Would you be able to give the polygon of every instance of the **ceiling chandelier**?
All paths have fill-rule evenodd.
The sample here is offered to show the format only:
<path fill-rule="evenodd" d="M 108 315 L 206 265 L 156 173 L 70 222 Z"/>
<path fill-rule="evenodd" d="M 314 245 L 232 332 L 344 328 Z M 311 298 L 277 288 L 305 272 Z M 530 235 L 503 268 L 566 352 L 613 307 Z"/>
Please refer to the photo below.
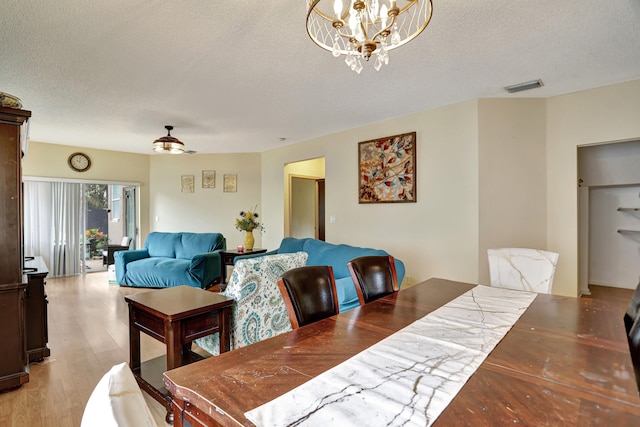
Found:
<path fill-rule="evenodd" d="M 156 152 L 161 153 L 180 154 L 184 153 L 184 145 L 181 141 L 174 137 L 170 135 L 171 130 L 173 130 L 173 126 L 167 125 L 166 124 L 165 128 L 168 132 L 167 136 L 160 137 L 154 141 L 153 146 L 153 151 Z"/>
<path fill-rule="evenodd" d="M 346 55 L 345 62 L 354 71 L 359 73 L 363 70 L 362 59 L 368 61 L 372 54 L 376 55 L 374 67 L 376 71 L 389 62 L 389 51 L 405 44 L 419 35 L 430 22 L 432 14 L 432 0 L 348 0 L 333 0 L 333 8 L 329 9 L 330 0 L 307 0 L 308 9 L 306 23 L 307 32 L 313 41 L 322 48 L 332 52 L 334 57 Z"/>

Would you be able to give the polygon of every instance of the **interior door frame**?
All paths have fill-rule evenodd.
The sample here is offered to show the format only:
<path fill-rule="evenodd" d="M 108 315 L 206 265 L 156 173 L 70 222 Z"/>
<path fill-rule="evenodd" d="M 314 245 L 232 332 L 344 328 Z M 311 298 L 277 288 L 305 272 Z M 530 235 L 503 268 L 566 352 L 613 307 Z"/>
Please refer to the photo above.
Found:
<path fill-rule="evenodd" d="M 288 174 L 288 192 L 289 196 L 288 215 L 289 221 L 285 236 L 292 237 L 293 211 L 293 205 L 294 203 L 292 190 L 293 186 L 293 179 L 301 179 L 310 180 L 315 182 L 315 209 L 314 207 L 315 217 L 314 225 L 315 231 L 315 239 L 324 240 L 324 212 L 320 212 L 320 209 L 324 209 L 325 204 L 324 197 L 324 191 L 319 191 L 319 183 L 320 181 L 324 182 L 326 178 L 319 176 L 296 174 Z"/>

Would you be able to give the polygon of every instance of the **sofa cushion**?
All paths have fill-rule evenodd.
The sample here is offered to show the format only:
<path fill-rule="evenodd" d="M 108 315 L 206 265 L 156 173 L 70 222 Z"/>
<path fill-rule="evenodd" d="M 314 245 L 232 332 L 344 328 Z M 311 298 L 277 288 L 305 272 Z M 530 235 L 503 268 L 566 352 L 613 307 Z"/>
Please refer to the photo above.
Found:
<path fill-rule="evenodd" d="M 180 239 L 175 249 L 175 258 L 190 259 L 199 254 L 211 252 L 220 249 L 224 249 L 222 234 L 216 233 L 180 233 Z"/>
<path fill-rule="evenodd" d="M 197 281 L 186 274 L 191 263 L 191 260 L 161 257 L 150 257 L 127 264 L 127 278 L 131 283 L 135 283 L 142 287 L 156 287 L 160 288 L 173 286 L 186 285 L 200 287 Z"/>
<path fill-rule="evenodd" d="M 237 349 L 291 330 L 291 326 L 285 305 L 277 285 L 277 280 L 285 271 L 306 265 L 307 254 L 303 252 L 280 254 L 239 260 L 235 265 L 230 281 L 223 294 L 228 297 L 233 298 L 236 302 L 232 309 L 231 348 Z M 219 334 L 215 334 L 196 340 L 198 345 L 210 353 L 215 355 L 219 354 Z"/>
<path fill-rule="evenodd" d="M 306 241 L 310 239 L 307 238 L 301 239 L 298 238 L 286 237 L 282 239 L 278 252 L 279 253 L 290 253 L 294 252 L 303 251 L 303 246 Z"/>
<path fill-rule="evenodd" d="M 307 239 L 303 244 L 303 250 L 309 254 L 308 265 L 332 265 L 336 279 L 350 277 L 347 265 L 348 262 L 355 258 L 363 256 L 380 255 L 388 255 L 388 253 L 382 250 L 358 247 L 342 244 L 333 244 L 314 239 Z"/>
<path fill-rule="evenodd" d="M 151 232 L 147 237 L 145 241 L 145 249 L 147 249 L 150 257 L 176 258 L 176 248 L 179 244 L 180 240 L 180 233 Z"/>
<path fill-rule="evenodd" d="M 338 299 L 340 307 L 340 312 L 343 312 L 359 306 L 360 304 L 355 286 L 351 277 L 350 277 L 336 278 L 335 277 L 336 289 L 338 295 Z"/>
<path fill-rule="evenodd" d="M 342 312 L 359 306 L 355 285 L 351 279 L 347 264 L 353 259 L 363 256 L 384 256 L 389 255 L 386 251 L 378 249 L 358 247 L 344 244 L 333 244 L 311 238 L 294 238 L 288 237 L 283 239 L 277 253 L 284 253 L 294 250 L 301 250 L 309 254 L 307 265 L 329 265 L 333 267 L 339 301 L 340 311 Z M 399 285 L 401 285 L 405 272 L 404 264 L 396 257 L 395 264 Z M 257 254 L 251 256 L 261 256 Z"/>

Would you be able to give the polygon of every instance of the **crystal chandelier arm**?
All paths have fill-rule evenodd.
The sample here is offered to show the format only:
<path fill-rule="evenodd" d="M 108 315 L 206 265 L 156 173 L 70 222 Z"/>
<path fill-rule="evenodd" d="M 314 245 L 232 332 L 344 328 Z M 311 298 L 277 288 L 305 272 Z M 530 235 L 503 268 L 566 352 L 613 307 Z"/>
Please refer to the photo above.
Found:
<path fill-rule="evenodd" d="M 396 21 L 396 18 L 399 12 L 398 6 L 396 6 L 388 11 L 388 17 L 391 19 L 387 26 L 376 33 L 371 39 L 379 43 L 376 39 L 380 36 L 387 37 L 390 33 L 392 28 Z"/>
<path fill-rule="evenodd" d="M 349 40 L 353 40 L 353 35 L 344 33 L 340 30 L 345 27 L 343 26 L 344 22 L 340 21 L 334 21 L 333 24 L 335 31 L 339 36 Z M 338 24 L 338 22 L 342 22 L 342 24 Z"/>

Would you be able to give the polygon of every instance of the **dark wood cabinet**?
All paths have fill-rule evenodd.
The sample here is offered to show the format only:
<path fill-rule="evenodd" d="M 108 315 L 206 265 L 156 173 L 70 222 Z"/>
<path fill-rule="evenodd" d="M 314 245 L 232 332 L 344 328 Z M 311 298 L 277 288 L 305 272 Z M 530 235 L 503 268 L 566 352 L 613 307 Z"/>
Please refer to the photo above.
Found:
<path fill-rule="evenodd" d="M 22 148 L 21 144 L 22 128 L 32 114 L 28 111 L 0 107 L 0 208 L 2 212 L 0 216 L 0 284 L 0 390 L 10 389 L 28 382 L 29 378 L 26 338 L 25 303 L 25 292 L 26 286 L 23 282 L 23 273 L 22 234 L 23 236 L 21 171 Z"/>
<path fill-rule="evenodd" d="M 0 343 L 2 343 L 0 347 L 0 390 L 15 388 L 29 381 L 29 373 L 26 349 L 24 300 L 26 284 L 0 285 Z"/>
<path fill-rule="evenodd" d="M 41 361 L 50 355 L 50 350 L 48 347 L 47 298 L 45 286 L 45 279 L 48 273 L 48 268 L 41 257 L 36 257 L 25 263 L 25 272 L 27 285 L 26 292 L 26 319 L 27 353 L 29 362 Z"/>

